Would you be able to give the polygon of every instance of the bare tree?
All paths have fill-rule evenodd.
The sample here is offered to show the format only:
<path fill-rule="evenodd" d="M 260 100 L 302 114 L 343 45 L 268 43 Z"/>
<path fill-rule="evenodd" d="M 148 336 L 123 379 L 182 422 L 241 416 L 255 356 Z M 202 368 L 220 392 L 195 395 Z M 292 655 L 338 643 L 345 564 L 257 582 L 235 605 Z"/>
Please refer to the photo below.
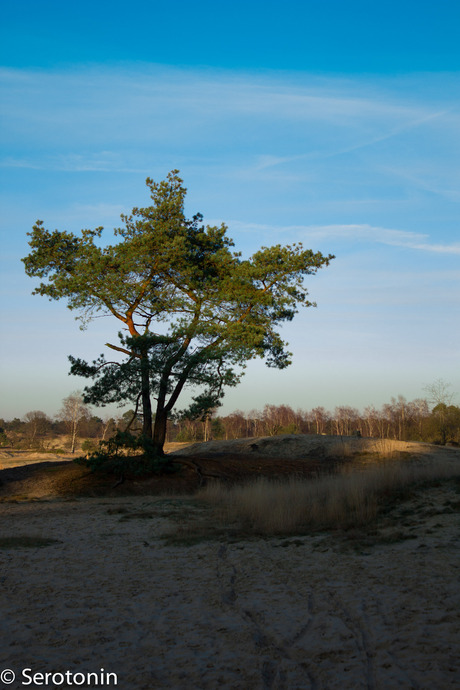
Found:
<path fill-rule="evenodd" d="M 31 448 L 36 443 L 39 437 L 43 437 L 51 428 L 51 420 L 42 410 L 34 410 L 26 413 L 24 417 L 26 434 L 28 438 L 30 446 Z"/>
<path fill-rule="evenodd" d="M 405 438 L 406 426 L 408 407 L 407 401 L 405 397 L 399 394 L 396 400 L 393 396 L 391 399 L 391 405 L 392 415 L 395 426 L 395 435 L 397 435 L 398 440 L 404 440 Z"/>
<path fill-rule="evenodd" d="M 377 424 L 379 436 L 382 438 L 390 438 L 390 434 L 392 427 L 392 421 L 393 415 L 392 406 L 386 402 L 382 407 L 378 414 Z M 392 437 L 395 438 L 394 434 L 393 432 Z"/>
<path fill-rule="evenodd" d="M 264 433 L 270 436 L 274 436 L 278 434 L 281 427 L 282 426 L 280 418 L 280 409 L 276 406 L 272 404 L 266 404 L 264 407 L 262 417 L 264 429 Z"/>
<path fill-rule="evenodd" d="M 111 417 L 105 416 L 102 421 L 100 441 L 105 441 L 109 433 L 114 433 L 116 428 L 116 424 L 115 420 Z"/>
<path fill-rule="evenodd" d="M 359 413 L 357 409 L 349 406 L 340 406 L 335 408 L 334 415 L 334 423 L 337 435 L 342 435 L 349 436 L 354 429 L 359 418 Z"/>
<path fill-rule="evenodd" d="M 419 440 L 422 440 L 423 430 L 423 425 L 424 421 L 428 419 L 430 412 L 427 400 L 422 398 L 418 398 L 411 402 L 412 406 L 414 423 L 416 427 Z"/>
<path fill-rule="evenodd" d="M 377 423 L 378 413 L 376 409 L 373 405 L 368 405 L 364 410 L 364 418 L 366 426 L 366 436 L 370 437 L 374 436 L 374 433 L 377 433 Z"/>
<path fill-rule="evenodd" d="M 245 413 L 240 410 L 236 410 L 222 419 L 225 429 L 225 436 L 227 440 L 230 439 L 243 438 L 245 433 L 246 425 Z"/>
<path fill-rule="evenodd" d="M 428 393 L 428 401 L 435 407 L 441 404 L 448 406 L 452 403 L 455 394 L 449 391 L 451 385 L 441 378 L 439 378 L 432 383 L 427 385 L 423 389 Z"/>
<path fill-rule="evenodd" d="M 247 420 L 249 424 L 249 431 L 248 436 L 252 437 L 256 437 L 261 434 L 260 427 L 262 423 L 262 417 L 261 412 L 255 409 L 253 409 L 248 412 L 247 416 Z"/>
<path fill-rule="evenodd" d="M 437 419 L 437 424 L 442 445 L 446 444 L 449 428 L 449 413 L 454 397 L 454 393 L 450 392 L 450 384 L 440 378 L 423 388 L 428 394 L 428 400 L 432 406 L 432 413 Z"/>
<path fill-rule="evenodd" d="M 323 406 L 318 406 L 311 411 L 311 413 L 316 425 L 316 434 L 321 434 L 325 433 L 325 426 L 330 417 L 329 413 Z"/>
<path fill-rule="evenodd" d="M 81 392 L 75 391 L 63 400 L 62 407 L 58 417 L 66 423 L 71 439 L 71 453 L 75 453 L 76 442 L 79 427 L 82 421 L 88 418 L 90 413 L 88 405 L 85 404 Z"/>

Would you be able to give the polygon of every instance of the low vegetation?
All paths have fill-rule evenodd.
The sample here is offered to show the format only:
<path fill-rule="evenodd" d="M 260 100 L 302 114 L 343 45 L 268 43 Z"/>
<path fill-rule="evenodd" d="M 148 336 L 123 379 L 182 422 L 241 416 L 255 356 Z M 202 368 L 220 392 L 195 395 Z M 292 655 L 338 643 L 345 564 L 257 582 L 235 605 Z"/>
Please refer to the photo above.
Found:
<path fill-rule="evenodd" d="M 274 481 L 262 478 L 248 484 L 229 488 L 220 483 L 213 483 L 205 487 L 196 497 L 213 506 L 217 512 L 221 525 L 232 526 L 239 531 L 249 534 L 274 535 L 304 533 L 312 530 L 335 529 L 347 529 L 367 525 L 391 505 L 407 498 L 415 492 L 443 482 L 455 482 L 460 493 L 460 465 L 447 461 L 424 465 L 410 463 L 386 462 L 359 470 L 354 469 L 308 481 L 293 478 L 286 481 Z"/>

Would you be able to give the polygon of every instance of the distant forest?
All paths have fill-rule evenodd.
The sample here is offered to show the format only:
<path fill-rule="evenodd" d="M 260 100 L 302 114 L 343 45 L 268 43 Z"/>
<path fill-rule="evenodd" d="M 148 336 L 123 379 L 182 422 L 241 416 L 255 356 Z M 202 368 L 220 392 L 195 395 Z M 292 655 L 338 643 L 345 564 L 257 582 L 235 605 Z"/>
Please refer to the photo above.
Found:
<path fill-rule="evenodd" d="M 407 400 L 400 395 L 380 408 L 369 406 L 362 411 L 350 406 L 340 406 L 331 411 L 319 406 L 309 410 L 295 410 L 288 405 L 265 405 L 264 409 L 245 412 L 237 410 L 226 416 L 219 416 L 215 410 L 197 419 L 178 414 L 169 421 L 167 442 L 220 440 L 286 434 L 320 434 L 346 436 L 378 437 L 406 441 L 419 441 L 440 444 L 460 445 L 460 407 L 450 403 L 451 399 L 445 396 L 444 401 L 429 401 L 425 399 Z M 0 445 L 5 448 L 59 452 L 86 452 L 96 449 L 100 441 L 105 441 L 119 430 L 123 431 L 129 426 L 131 433 L 141 433 L 142 419 L 130 410 L 117 418 L 102 418 L 92 413 L 89 407 L 74 395 L 66 399 L 63 409 L 55 420 L 38 410 L 28 412 L 23 419 L 0 420 Z"/>
<path fill-rule="evenodd" d="M 362 412 L 352 406 L 338 406 L 332 412 L 322 407 L 316 407 L 310 410 L 294 410 L 288 405 L 267 405 L 261 410 L 251 410 L 248 414 L 238 410 L 225 417 L 213 416 L 200 420 L 181 419 L 170 426 L 171 440 L 196 441 L 214 439 L 232 439 L 259 436 L 272 436 L 282 434 L 324 434 L 328 435 L 377 437 L 408 441 L 420 441 L 443 444 L 447 443 L 460 444 L 460 407 L 440 403 L 431 409 L 426 399 L 418 399 L 408 402 L 402 395 L 377 409 L 373 406 L 366 407 Z"/>

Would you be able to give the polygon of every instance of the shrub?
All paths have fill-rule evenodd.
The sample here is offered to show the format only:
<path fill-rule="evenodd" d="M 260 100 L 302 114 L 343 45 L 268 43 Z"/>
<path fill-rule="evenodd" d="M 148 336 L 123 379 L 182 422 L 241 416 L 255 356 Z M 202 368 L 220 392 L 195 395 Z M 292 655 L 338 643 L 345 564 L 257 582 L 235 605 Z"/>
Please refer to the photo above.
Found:
<path fill-rule="evenodd" d="M 86 458 L 76 458 L 77 463 L 86 465 L 93 471 L 102 471 L 107 473 L 138 476 L 170 470 L 172 464 L 166 456 L 156 454 L 152 440 L 142 435 L 136 436 L 128 432 L 117 431 L 115 435 L 106 441 L 99 442 L 99 448 L 95 450 Z"/>
<path fill-rule="evenodd" d="M 89 439 L 85 439 L 81 445 L 82 452 L 83 451 L 89 453 L 91 453 L 97 450 L 99 444 L 95 440 Z"/>
<path fill-rule="evenodd" d="M 8 437 L 3 428 L 0 428 L 0 447 L 10 445 L 11 443 Z"/>

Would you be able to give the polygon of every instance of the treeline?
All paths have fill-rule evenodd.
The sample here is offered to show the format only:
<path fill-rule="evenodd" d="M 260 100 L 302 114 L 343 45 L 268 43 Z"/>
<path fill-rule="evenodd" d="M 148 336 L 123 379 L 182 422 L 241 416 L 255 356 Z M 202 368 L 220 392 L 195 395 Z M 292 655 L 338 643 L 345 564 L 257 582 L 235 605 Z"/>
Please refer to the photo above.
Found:
<path fill-rule="evenodd" d="M 126 412 L 117 418 L 111 417 L 103 418 L 93 414 L 90 407 L 84 403 L 81 394 L 75 392 L 63 400 L 62 409 L 53 419 L 41 410 L 31 411 L 25 414 L 23 418 L 15 418 L 9 421 L 0 418 L 0 447 L 9 447 L 19 450 L 30 450 L 60 452 L 90 451 L 96 449 L 101 441 L 105 441 L 112 437 L 117 431 L 124 431 L 132 418 L 133 412 Z"/>
<path fill-rule="evenodd" d="M 126 426 L 124 418 L 116 419 L 112 418 L 104 420 L 96 416 L 90 416 L 86 419 L 81 420 L 78 426 L 76 437 L 74 438 L 70 424 L 62 420 L 52 419 L 42 411 L 36 410 L 27 413 L 22 419 L 16 418 L 10 421 L 0 419 L 0 445 L 4 447 L 10 446 L 14 449 L 50 451 L 72 451 L 72 441 L 76 441 L 75 448 L 80 449 L 82 441 L 89 441 L 83 445 L 84 450 L 98 445 L 99 441 L 106 440 L 112 436 L 118 429 L 122 430 Z"/>
<path fill-rule="evenodd" d="M 346 436 L 378 437 L 406 441 L 418 441 L 442 444 L 460 445 L 460 407 L 451 404 L 451 400 L 434 404 L 425 399 L 407 400 L 400 395 L 378 409 L 371 405 L 361 411 L 351 406 L 338 406 L 332 412 L 319 406 L 309 410 L 295 410 L 288 405 L 266 405 L 262 410 L 236 411 L 222 417 L 214 411 L 198 419 L 177 415 L 168 424 L 167 442 L 221 440 L 287 434 L 320 434 Z M 91 451 L 96 449 L 101 441 L 106 441 L 119 431 L 129 429 L 131 433 L 140 434 L 142 427 L 142 418 L 129 411 L 118 417 L 102 418 L 92 413 L 79 394 L 73 394 L 64 400 L 60 413 L 53 419 L 40 410 L 28 412 L 22 419 L 16 418 L 10 421 L 0 419 L 0 446 L 28 450 L 37 450 L 58 452 Z"/>
<path fill-rule="evenodd" d="M 198 441 L 214 439 L 232 439 L 259 436 L 270 436 L 282 434 L 321 434 L 347 436 L 356 435 L 393 439 L 407 441 L 419 441 L 443 444 L 449 443 L 460 444 L 460 407 L 442 402 L 431 408 L 427 399 L 417 399 L 409 402 L 401 395 L 379 409 L 373 406 L 368 406 L 362 411 L 350 406 L 338 406 L 332 412 L 322 407 L 316 407 L 310 410 L 295 410 L 288 405 L 267 405 L 261 410 L 253 410 L 247 413 L 238 410 L 226 416 L 209 415 L 201 419 L 178 419 L 170 425 L 168 441 Z"/>

